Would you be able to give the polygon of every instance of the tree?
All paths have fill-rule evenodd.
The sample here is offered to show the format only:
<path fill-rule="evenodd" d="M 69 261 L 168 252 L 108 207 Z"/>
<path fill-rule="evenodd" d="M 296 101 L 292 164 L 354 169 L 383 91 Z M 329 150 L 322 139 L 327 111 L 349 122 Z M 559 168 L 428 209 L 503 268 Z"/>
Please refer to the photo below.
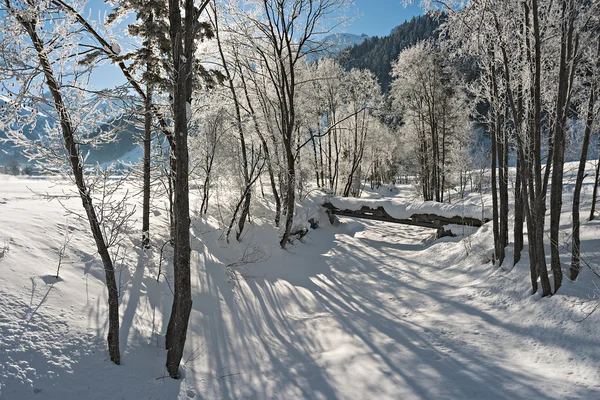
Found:
<path fill-rule="evenodd" d="M 10 127 L 18 126 L 17 130 L 8 129 L 9 138 L 26 146 L 32 142 L 22 133 L 21 101 L 30 102 L 34 98 L 45 100 L 43 84 L 50 93 L 49 106 L 45 111 L 54 113 L 59 126 L 48 126 L 49 136 L 29 146 L 29 157 L 63 162 L 68 161 L 71 176 L 83 205 L 94 241 L 103 264 L 108 292 L 109 324 L 107 339 L 110 358 L 116 364 L 120 364 L 119 337 L 119 315 L 118 292 L 113 262 L 109 252 L 110 241 L 106 236 L 94 205 L 92 194 L 92 185 L 88 184 L 84 171 L 84 159 L 81 149 L 82 145 L 90 142 L 89 125 L 78 125 L 82 118 L 93 119 L 99 115 L 85 107 L 85 93 L 77 86 L 89 70 L 79 63 L 78 56 L 83 53 L 77 44 L 72 16 L 50 2 L 19 1 L 3 0 L 0 11 L 4 18 L 2 36 L 7 46 L 1 54 L 3 66 L 10 71 L 19 93 L 5 124 Z M 62 71 L 72 70 L 64 65 L 70 60 L 74 60 L 73 75 L 68 77 L 61 75 Z M 103 138 L 92 136 L 91 140 L 99 141 Z M 39 71 L 43 74 L 43 79 L 38 78 Z M 34 119 L 37 113 L 30 113 Z M 37 89 L 42 93 L 32 93 Z"/>
<path fill-rule="evenodd" d="M 362 163 L 367 140 L 369 134 L 371 118 L 370 112 L 377 107 L 378 99 L 380 102 L 380 87 L 373 74 L 368 71 L 362 71 L 354 69 L 350 71 L 345 80 L 345 96 L 347 100 L 348 114 L 354 116 L 348 120 L 350 135 L 349 145 L 347 151 L 349 162 L 345 186 L 342 195 L 346 197 L 352 193 L 356 197 L 358 193 L 355 187 L 361 183 L 360 168 Z"/>
<path fill-rule="evenodd" d="M 285 172 L 284 207 L 286 215 L 286 224 L 280 243 L 281 247 L 285 247 L 289 239 L 294 218 L 296 183 L 296 158 L 295 145 L 297 136 L 297 90 L 301 82 L 297 81 L 298 69 L 302 60 L 308 52 L 318 51 L 319 44 L 316 37 L 331 30 L 320 26 L 324 18 L 337 18 L 342 8 L 347 0 L 265 0 L 248 2 L 229 9 L 234 31 L 244 36 L 240 43 L 244 43 L 255 53 L 265 76 L 275 95 L 276 126 L 281 140 L 285 162 Z M 236 5 L 233 0 L 230 5 Z"/>
<path fill-rule="evenodd" d="M 595 125 L 597 117 L 596 105 L 598 96 L 598 76 L 600 72 L 600 39 L 597 40 L 596 59 L 594 64 L 593 58 L 588 68 L 590 68 L 591 82 L 588 91 L 587 107 L 583 140 L 581 153 L 576 180 L 573 196 L 572 215 L 572 259 L 570 269 L 570 275 L 569 279 L 573 281 L 577 279 L 579 274 L 581 261 L 580 248 L 580 198 L 583 182 L 587 157 L 592 130 Z M 595 178 L 594 185 L 594 196 L 595 198 L 597 183 L 597 178 Z"/>
<path fill-rule="evenodd" d="M 391 94 L 394 107 L 402 116 L 404 123 L 403 131 L 411 137 L 406 141 L 413 143 L 414 154 L 418 154 L 418 174 L 422 196 L 425 201 L 433 200 L 443 202 L 446 188 L 447 170 L 450 150 L 454 147 L 461 147 L 464 140 L 462 134 L 464 127 L 469 125 L 466 110 L 466 98 L 454 67 L 444 61 L 445 55 L 431 42 L 422 42 L 401 52 L 397 60 L 392 67 L 392 85 Z"/>
<path fill-rule="evenodd" d="M 179 365 L 182 357 L 187 334 L 187 328 L 192 305 L 190 273 L 190 248 L 189 181 L 188 125 L 188 109 L 191 108 L 192 92 L 197 75 L 193 73 L 194 68 L 198 68 L 195 53 L 198 36 L 204 29 L 210 29 L 207 25 L 199 22 L 199 18 L 204 9 L 208 6 L 209 0 L 203 1 L 199 7 L 194 6 L 194 0 L 184 0 L 183 14 L 178 0 L 169 0 L 168 6 L 171 65 L 173 131 L 173 139 L 171 143 L 171 155 L 174 160 L 174 198 L 173 205 L 174 227 L 174 299 L 166 335 L 167 361 L 167 371 L 172 378 L 179 378 Z"/>
<path fill-rule="evenodd" d="M 488 92 L 482 91 L 481 96 L 490 106 L 489 120 L 495 134 L 501 133 L 503 139 L 492 141 L 504 147 L 494 152 L 493 160 L 500 160 L 499 182 L 506 180 L 507 137 L 513 138 L 518 160 L 515 202 L 520 206 L 515 208 L 515 263 L 519 260 L 522 247 L 523 223 L 526 215 L 532 292 L 537 293 L 539 279 L 542 289 L 542 296 L 548 296 L 559 289 L 562 283 L 562 270 L 559 257 L 559 224 L 562 211 L 562 191 L 565 137 L 569 128 L 568 119 L 573 114 L 572 98 L 578 85 L 589 85 L 589 73 L 579 73 L 581 43 L 589 43 L 588 36 L 598 28 L 594 16 L 598 14 L 598 2 L 564 0 L 557 2 L 542 0 L 531 0 L 520 2 L 506 1 L 471 2 L 459 11 L 451 8 L 456 2 L 435 2 L 448 8 L 450 13 L 445 35 L 458 53 L 475 57 L 483 67 L 479 87 L 489 87 Z M 550 199 L 550 241 L 554 287 L 550 283 L 544 249 L 544 229 L 547 206 L 547 193 L 551 176 L 552 180 Z M 504 227 L 494 230 L 497 253 L 507 244 Z M 499 214 L 502 219 L 508 213 L 506 209 Z"/>
<path fill-rule="evenodd" d="M 167 29 L 165 8 L 163 0 L 127 0 L 120 2 L 108 19 L 109 24 L 113 22 L 119 17 L 130 11 L 136 12 L 136 22 L 128 25 L 128 30 L 130 35 L 142 38 L 142 46 L 122 56 L 123 60 L 132 60 L 131 69 L 134 73 L 144 69 L 140 80 L 145 84 L 144 110 L 143 163 L 143 197 L 142 220 L 142 247 L 150 247 L 150 207 L 151 185 L 151 148 L 153 124 L 153 90 L 154 86 L 168 87 L 168 83 L 162 78 L 162 74 L 166 69 L 166 57 L 169 51 L 168 38 L 165 33 Z"/>

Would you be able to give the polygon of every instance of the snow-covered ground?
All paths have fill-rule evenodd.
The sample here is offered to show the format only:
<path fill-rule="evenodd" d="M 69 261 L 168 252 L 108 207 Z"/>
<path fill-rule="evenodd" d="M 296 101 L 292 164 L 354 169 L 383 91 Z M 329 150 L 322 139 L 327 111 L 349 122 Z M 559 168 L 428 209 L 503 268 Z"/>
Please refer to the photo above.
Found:
<path fill-rule="evenodd" d="M 107 326 L 106 293 L 102 269 L 84 222 L 67 215 L 58 201 L 50 202 L 34 193 L 63 193 L 56 179 L 31 180 L 0 175 L 0 399 L 315 399 L 599 399 L 600 391 L 600 310 L 584 319 L 599 300 L 586 301 L 597 293 L 600 280 L 586 267 L 577 283 L 566 281 L 559 293 L 547 299 L 530 293 L 526 249 L 519 265 L 500 268 L 491 265 L 492 235 L 489 223 L 470 236 L 433 241 L 431 229 L 343 218 L 338 226 L 330 226 L 324 217 L 321 226 L 284 251 L 278 247 L 278 232 L 258 218 L 240 243 L 220 241 L 221 232 L 214 220 L 193 219 L 192 281 L 194 286 L 194 301 L 180 381 L 166 377 L 163 338 L 173 297 L 163 275 L 158 283 L 159 249 L 139 250 L 139 232 L 132 228 L 131 237 L 122 242 L 117 257 L 119 287 L 121 291 L 121 367 L 111 363 L 104 345 Z M 582 225 L 582 246 L 585 260 L 595 269 L 600 263 L 600 220 Z M 155 232 L 166 229 L 166 215 L 155 208 L 152 221 Z M 565 189 L 564 235 L 570 228 L 570 187 Z M 58 279 L 54 278 L 65 234 L 71 235 Z M 582 215 L 589 210 L 590 184 L 583 192 Z M 62 199 L 63 203 L 77 211 L 81 208 L 78 198 Z M 471 195 L 467 202 L 489 204 L 489 199 Z M 407 185 L 395 197 L 406 198 L 410 190 Z M 170 278 L 170 265 L 161 264 Z M 570 258 L 565 248 L 564 266 Z"/>

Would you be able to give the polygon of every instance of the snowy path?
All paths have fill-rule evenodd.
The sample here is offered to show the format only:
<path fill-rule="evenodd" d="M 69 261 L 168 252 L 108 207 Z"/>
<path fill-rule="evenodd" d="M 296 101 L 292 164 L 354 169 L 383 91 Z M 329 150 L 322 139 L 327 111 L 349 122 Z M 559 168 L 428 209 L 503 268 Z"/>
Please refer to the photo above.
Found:
<path fill-rule="evenodd" d="M 560 294 L 546 300 L 529 294 L 525 264 L 506 276 L 485 262 L 492 239 L 487 225 L 465 243 L 449 238 L 424 245 L 432 230 L 363 220 L 342 219 L 340 227 L 325 225 L 305 236 L 305 243 L 290 246 L 289 252 L 279 249 L 277 232 L 269 226 L 255 226 L 241 244 L 218 241 L 220 232 L 203 223 L 195 223 L 192 255 L 194 300 L 182 370 L 184 378 L 177 381 L 166 378 L 164 368 L 165 352 L 161 345 L 172 298 L 166 282 L 156 282 L 158 252 L 143 253 L 127 241 L 123 270 L 118 273 L 123 293 L 121 300 L 121 345 L 123 366 L 117 367 L 108 360 L 104 339 L 106 332 L 106 294 L 103 273 L 84 223 L 66 219 L 60 206 L 32 196 L 22 181 L 10 180 L 3 183 L 0 205 L 0 400 L 157 399 L 416 399 L 600 399 L 600 341 L 598 312 L 580 324 L 571 321 L 573 302 L 582 297 L 582 286 L 594 284 L 589 274 L 576 284 L 566 282 Z M 69 259 L 75 262 L 62 267 L 60 280 L 54 279 L 58 249 L 66 230 L 74 233 Z M 584 237 L 593 249 L 600 231 L 600 223 L 587 224 Z M 263 261 L 238 265 L 233 283 L 225 267 L 240 260 L 245 250 L 248 259 Z M 34 190 L 47 191 L 48 182 L 26 181 Z M 76 207 L 78 199 L 68 200 Z"/>
<path fill-rule="evenodd" d="M 225 282 L 216 283 L 208 267 L 207 281 L 201 282 L 204 292 L 221 294 L 220 304 L 200 305 L 202 312 L 193 314 L 192 327 L 205 332 L 197 338 L 208 343 L 206 372 L 213 371 L 218 379 L 207 382 L 203 391 L 210 397 L 223 398 L 398 399 L 497 399 L 554 398 L 586 399 L 600 398 L 598 336 L 592 332 L 581 332 L 578 337 L 553 326 L 553 319 L 541 322 L 533 300 L 513 305 L 514 296 L 526 297 L 506 289 L 491 290 L 484 276 L 469 274 L 467 269 L 445 268 L 464 258 L 464 251 L 456 251 L 456 243 L 440 243 L 426 247 L 421 243 L 432 231 L 375 222 L 349 222 L 350 231 L 333 235 L 323 230 L 314 232 L 310 243 L 297 248 L 303 257 L 283 257 L 277 280 L 270 275 L 274 270 L 248 266 L 247 274 L 261 277 L 244 281 L 239 292 L 228 297 Z M 594 349 L 585 360 L 586 349 Z"/>

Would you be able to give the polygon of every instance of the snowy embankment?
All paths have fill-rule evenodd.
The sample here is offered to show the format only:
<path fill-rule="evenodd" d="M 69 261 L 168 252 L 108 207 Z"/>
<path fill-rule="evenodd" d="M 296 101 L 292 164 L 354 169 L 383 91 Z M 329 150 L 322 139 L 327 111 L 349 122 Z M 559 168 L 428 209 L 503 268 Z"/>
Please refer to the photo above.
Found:
<path fill-rule="evenodd" d="M 411 201 L 409 202 L 403 199 L 389 198 L 380 199 L 364 198 L 352 198 L 332 197 L 327 199 L 333 206 L 341 210 L 357 211 L 364 207 L 375 209 L 379 207 L 383 207 L 387 214 L 396 219 L 409 219 L 411 216 L 419 214 L 430 214 L 448 218 L 460 217 L 487 220 L 491 219 L 492 210 L 488 207 L 480 206 L 473 204 L 452 204 L 429 201 L 425 202 Z"/>
<path fill-rule="evenodd" d="M 600 265 L 600 221 L 582 223 L 582 252 L 587 266 L 577 282 L 566 282 L 557 294 L 548 299 L 530 293 L 526 246 L 520 263 L 499 268 L 490 262 L 493 249 L 491 224 L 487 224 L 470 236 L 431 241 L 431 229 L 346 218 L 336 227 L 323 223 L 285 251 L 278 248 L 278 231 L 260 217 L 269 204 L 254 205 L 253 223 L 244 235 L 242 243 L 222 241 L 221 230 L 214 220 L 194 218 L 192 225 L 192 269 L 193 305 L 182 369 L 182 380 L 166 378 L 164 336 L 173 297 L 171 292 L 172 264 L 160 259 L 160 249 L 140 250 L 137 222 L 116 251 L 120 297 L 122 366 L 111 364 L 105 345 L 107 313 L 103 270 L 85 223 L 66 213 L 59 203 L 34 195 L 38 193 L 63 194 L 58 180 L 32 180 L 0 176 L 0 400 L 43 399 L 75 400 L 82 399 L 351 399 L 600 399 L 600 310 L 588 316 L 598 302 L 598 279 L 592 270 Z M 153 237 L 158 246 L 166 240 L 167 216 L 157 207 L 152 214 Z M 563 236 L 569 231 L 569 186 L 566 187 Z M 66 236 L 71 236 L 65 250 L 59 279 L 53 277 Z M 70 209 L 81 210 L 78 197 L 61 199 Z M 590 178 L 586 180 L 582 209 L 589 209 Z M 472 195 L 465 204 L 484 202 L 489 208 L 489 196 Z M 410 200 L 408 186 L 396 197 L 396 201 Z M 313 217 L 313 206 L 301 210 L 302 220 Z M 168 260 L 173 253 L 166 245 L 164 255 Z M 159 264 L 165 274 L 157 281 Z M 563 261 L 567 266 L 569 255 L 565 249 Z"/>

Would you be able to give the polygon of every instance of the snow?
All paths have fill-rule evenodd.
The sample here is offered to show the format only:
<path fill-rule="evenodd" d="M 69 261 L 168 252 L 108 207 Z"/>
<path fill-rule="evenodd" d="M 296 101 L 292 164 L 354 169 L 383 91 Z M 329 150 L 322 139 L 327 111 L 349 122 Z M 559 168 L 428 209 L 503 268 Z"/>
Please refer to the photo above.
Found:
<path fill-rule="evenodd" d="M 330 226 L 324 217 L 320 226 L 285 251 L 278 248 L 278 232 L 254 213 L 254 221 L 241 243 L 221 241 L 221 231 L 214 219 L 192 219 L 192 266 L 193 306 L 180 381 L 166 377 L 163 341 L 173 296 L 163 276 L 157 283 L 159 249 L 144 251 L 138 247 L 142 232 L 135 231 L 123 242 L 116 265 L 120 292 L 122 366 L 111 364 L 105 344 L 107 324 L 106 293 L 102 268 L 85 222 L 66 214 L 60 204 L 33 195 L 37 192 L 61 194 L 65 188 L 59 178 L 34 179 L 0 176 L 0 400 L 41 399 L 366 399 L 600 399 L 600 311 L 581 321 L 599 300 L 587 301 L 598 294 L 599 279 L 586 267 L 577 283 L 567 281 L 555 297 L 545 298 L 530 294 L 526 246 L 521 263 L 500 268 L 489 262 L 493 247 L 490 223 L 468 236 L 433 241 L 431 229 L 340 217 L 340 226 Z M 599 268 L 600 221 L 582 223 L 582 251 L 589 265 Z M 167 226 L 166 213 L 154 209 L 150 230 L 159 245 Z M 401 187 L 396 197 L 382 199 L 401 211 L 400 203 L 427 210 L 409 198 L 408 187 Z M 59 250 L 66 232 L 72 235 L 58 279 L 54 278 Z M 316 200 L 302 207 L 300 221 L 315 217 Z M 584 189 L 582 208 L 589 211 L 590 176 Z M 570 192 L 565 190 L 565 229 L 570 229 L 568 208 Z M 77 211 L 81 206 L 78 197 L 61 200 Z M 163 272 L 172 280 L 171 264 L 162 263 Z M 464 205 L 475 205 L 482 199 L 472 195 Z M 565 266 L 570 254 L 563 252 Z"/>

